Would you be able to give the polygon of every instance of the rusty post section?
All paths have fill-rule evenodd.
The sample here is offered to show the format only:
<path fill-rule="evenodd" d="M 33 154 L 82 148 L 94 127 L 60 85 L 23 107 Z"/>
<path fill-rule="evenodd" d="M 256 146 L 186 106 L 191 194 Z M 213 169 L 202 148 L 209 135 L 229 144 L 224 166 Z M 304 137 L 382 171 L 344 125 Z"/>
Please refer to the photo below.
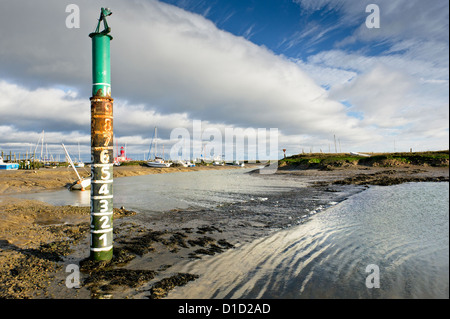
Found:
<path fill-rule="evenodd" d="M 91 161 L 92 159 L 91 172 L 92 176 L 91 183 L 91 217 L 90 230 L 91 234 L 90 247 L 90 259 L 98 261 L 107 261 L 111 259 L 113 254 L 113 100 L 111 96 L 110 71 L 110 41 L 113 38 L 109 35 L 110 29 L 107 25 L 105 17 L 111 14 L 109 9 L 102 8 L 100 18 L 95 32 L 89 35 L 92 39 L 92 51 L 93 61 L 92 65 L 93 77 L 92 97 L 90 98 L 91 104 Z M 105 30 L 99 32 L 99 27 L 102 20 L 105 26 Z"/>

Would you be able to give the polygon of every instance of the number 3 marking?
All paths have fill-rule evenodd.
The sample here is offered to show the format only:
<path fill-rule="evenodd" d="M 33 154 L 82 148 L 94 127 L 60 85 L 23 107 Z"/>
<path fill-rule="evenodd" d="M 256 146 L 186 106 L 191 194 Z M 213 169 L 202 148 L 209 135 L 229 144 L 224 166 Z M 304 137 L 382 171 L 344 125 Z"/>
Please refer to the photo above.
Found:
<path fill-rule="evenodd" d="M 101 205 L 100 206 L 100 212 L 102 213 L 107 212 L 108 208 L 108 201 L 104 199 L 100 200 Z"/>

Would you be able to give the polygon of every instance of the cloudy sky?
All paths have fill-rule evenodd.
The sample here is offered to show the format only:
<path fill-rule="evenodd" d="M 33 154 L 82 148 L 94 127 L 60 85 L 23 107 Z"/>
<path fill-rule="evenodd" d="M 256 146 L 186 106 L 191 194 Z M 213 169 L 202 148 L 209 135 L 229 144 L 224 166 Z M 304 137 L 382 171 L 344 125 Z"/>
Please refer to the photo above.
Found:
<path fill-rule="evenodd" d="M 301 152 L 335 151 L 334 136 L 338 142 L 338 151 L 419 151 L 449 149 L 449 2 L 445 0 L 203 0 L 129 0 L 125 1 L 59 0 L 0 0 L 0 150 L 18 152 L 34 150 L 43 130 L 48 150 L 55 156 L 63 153 L 60 143 L 68 145 L 71 154 L 78 156 L 78 142 L 83 156 L 88 161 L 90 150 L 91 42 L 88 36 L 95 29 L 100 7 L 110 7 L 114 14 L 107 18 L 114 38 L 111 43 L 112 95 L 114 99 L 114 132 L 119 146 L 127 145 L 128 156 L 143 160 L 152 140 L 154 127 L 158 127 L 159 145 L 164 144 L 167 154 L 176 141 L 169 136 L 178 127 L 193 133 L 193 121 L 201 121 L 202 129 L 211 128 L 224 133 L 225 129 L 244 130 L 278 128 L 279 157 L 285 147 L 289 155 Z M 66 6 L 76 4 L 80 10 L 79 28 L 68 28 Z M 365 11 L 368 4 L 377 4 L 379 8 L 379 28 L 367 28 L 366 18 L 373 13 Z"/>

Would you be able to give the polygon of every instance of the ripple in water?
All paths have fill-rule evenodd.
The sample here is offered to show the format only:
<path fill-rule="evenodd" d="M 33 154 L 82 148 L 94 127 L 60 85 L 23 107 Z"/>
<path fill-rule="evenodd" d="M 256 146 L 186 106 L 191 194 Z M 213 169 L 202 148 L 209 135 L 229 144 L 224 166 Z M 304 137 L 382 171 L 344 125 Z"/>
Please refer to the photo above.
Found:
<path fill-rule="evenodd" d="M 409 183 L 387 187 L 372 187 L 325 211 L 315 215 L 305 224 L 287 229 L 211 258 L 188 263 L 182 267 L 182 271 L 199 274 L 200 278 L 184 287 L 179 287 L 170 294 L 169 298 L 395 298 L 449 298 L 449 183 Z M 366 267 L 372 264 L 379 266 L 380 288 L 366 288 L 366 279 L 372 272 L 366 272 Z"/>

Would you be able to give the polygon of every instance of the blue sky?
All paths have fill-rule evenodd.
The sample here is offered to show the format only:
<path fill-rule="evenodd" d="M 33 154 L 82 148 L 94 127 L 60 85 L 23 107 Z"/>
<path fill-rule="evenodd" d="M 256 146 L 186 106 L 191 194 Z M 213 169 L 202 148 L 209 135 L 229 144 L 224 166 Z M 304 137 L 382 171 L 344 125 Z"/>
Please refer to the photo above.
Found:
<path fill-rule="evenodd" d="M 310 55 L 327 50 L 331 50 L 339 46 L 339 43 L 356 30 L 365 20 L 369 13 L 365 14 L 363 10 L 360 15 L 352 21 L 345 19 L 345 12 L 340 11 L 340 6 L 329 5 L 325 4 L 316 8 L 302 5 L 300 1 L 284 0 L 266 0 L 262 1 L 254 0 L 214 0 L 210 1 L 194 0 L 164 0 L 162 1 L 179 7 L 191 12 L 197 13 L 214 22 L 217 27 L 238 36 L 242 36 L 255 44 L 265 46 L 277 54 L 281 54 L 293 58 L 305 59 Z M 360 41 L 348 45 L 344 48 L 348 51 L 364 50 L 366 54 L 377 55 L 388 49 L 389 45 L 380 41 L 366 43 Z M 364 9 L 366 6 L 359 6 Z"/>
<path fill-rule="evenodd" d="M 0 2 L 0 149 L 16 151 L 33 149 L 43 129 L 50 148 L 62 154 L 61 141 L 76 153 L 80 142 L 82 154 L 89 155 L 90 127 L 89 103 L 91 78 L 91 44 L 88 35 L 95 28 L 100 6 L 109 6 L 114 13 L 108 19 L 114 39 L 111 44 L 112 90 L 115 101 L 115 117 L 114 130 L 119 145 L 127 145 L 129 154 L 137 158 L 143 157 L 151 142 L 154 127 L 158 126 L 159 137 L 167 150 L 176 142 L 169 137 L 176 128 L 185 128 L 192 133 L 194 121 L 202 121 L 202 129 L 262 129 L 277 128 L 279 149 L 287 148 L 287 154 L 299 153 L 303 149 L 328 150 L 335 136 L 341 141 L 342 151 L 394 151 L 394 144 L 397 151 L 448 149 L 449 95 L 449 3 L 445 0 L 359 0 L 196 0 L 111 0 L 99 1 L 75 0 L 68 2 L 57 0 L 43 0 L 38 3 L 21 0 Z M 66 7 L 70 2 L 80 7 L 80 28 L 66 28 Z M 366 6 L 375 3 L 380 9 L 380 28 L 367 28 L 365 21 L 368 15 Z"/>
<path fill-rule="evenodd" d="M 218 28 L 232 33 L 237 36 L 241 36 L 258 45 L 264 45 L 275 53 L 295 58 L 304 58 L 311 54 L 319 51 L 331 49 L 336 41 L 345 36 L 353 26 L 347 26 L 343 28 L 332 28 L 339 22 L 339 14 L 333 10 L 329 10 L 325 7 L 316 11 L 305 10 L 298 4 L 290 0 L 242 1 L 228 1 L 224 0 L 206 1 L 167 0 L 163 2 L 175 5 L 191 12 L 197 13 L 214 22 Z M 304 35 L 308 33 L 309 27 L 321 25 L 321 31 L 331 29 L 326 36 L 320 39 L 316 39 L 318 33 L 312 33 L 299 40 L 298 35 Z"/>

